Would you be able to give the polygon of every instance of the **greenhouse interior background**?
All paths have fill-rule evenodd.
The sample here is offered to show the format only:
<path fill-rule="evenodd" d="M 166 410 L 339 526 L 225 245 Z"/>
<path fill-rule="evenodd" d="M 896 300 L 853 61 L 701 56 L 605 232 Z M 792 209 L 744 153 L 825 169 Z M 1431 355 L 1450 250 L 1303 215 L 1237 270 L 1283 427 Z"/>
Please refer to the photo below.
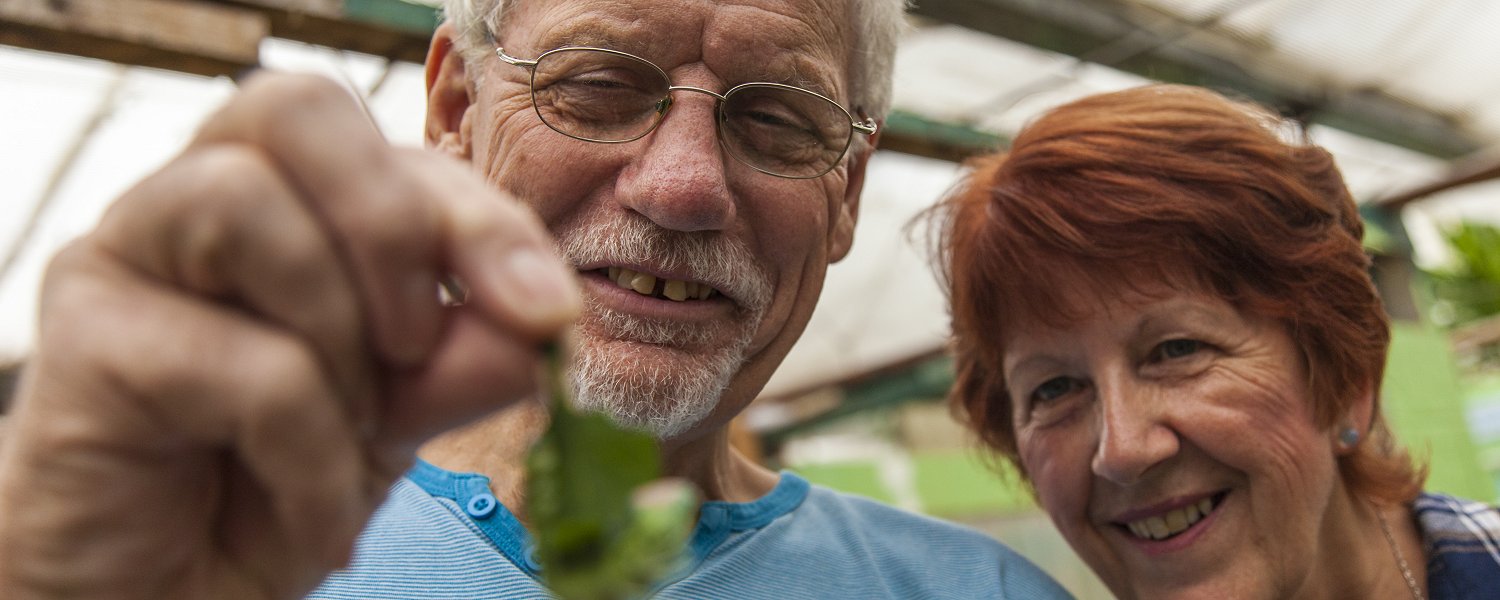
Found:
<path fill-rule="evenodd" d="M 871 166 L 854 251 L 831 271 L 818 313 L 763 395 L 735 423 L 739 445 L 767 464 L 800 472 L 813 481 L 981 528 L 1034 559 L 1083 599 L 1108 595 L 1071 552 L 1014 477 L 993 474 L 997 467 L 954 423 L 942 399 L 952 372 L 943 350 L 947 326 L 944 302 L 910 222 L 961 175 L 963 157 L 997 148 L 1038 112 L 1080 96 L 1160 80 L 1202 85 L 1265 103 L 1306 124 L 1310 137 L 1333 152 L 1371 226 L 1365 243 L 1376 257 L 1376 275 L 1396 328 L 1382 400 L 1400 438 L 1433 465 L 1429 488 L 1478 499 L 1500 500 L 1500 182 L 1500 34 L 1500 3 L 1479 0 L 916 0 L 898 51 L 894 111 Z M 180 150 L 203 118 L 234 93 L 234 75 L 252 66 L 324 73 L 364 99 L 375 121 L 394 144 L 420 145 L 424 103 L 421 61 L 438 0 L 71 0 L 0 1 L 0 270 L 0 391 L 9 396 L 35 339 L 38 286 L 47 261 L 62 245 L 91 228 L 112 199 Z"/>

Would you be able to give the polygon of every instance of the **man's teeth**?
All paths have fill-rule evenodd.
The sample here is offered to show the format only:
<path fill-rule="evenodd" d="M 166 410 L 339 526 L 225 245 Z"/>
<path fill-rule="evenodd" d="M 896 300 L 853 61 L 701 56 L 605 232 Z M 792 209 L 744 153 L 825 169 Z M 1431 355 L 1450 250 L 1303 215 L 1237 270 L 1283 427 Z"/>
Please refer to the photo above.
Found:
<path fill-rule="evenodd" d="M 686 286 L 687 282 L 676 280 L 669 280 L 664 284 L 663 291 L 663 295 L 675 301 L 683 301 L 687 299 Z"/>
<path fill-rule="evenodd" d="M 629 287 L 638 293 L 643 294 L 651 294 L 655 287 L 657 278 L 651 275 L 637 273 L 630 281 Z"/>
<path fill-rule="evenodd" d="M 1146 539 L 1159 540 L 1176 535 L 1187 529 L 1210 513 L 1214 507 L 1214 501 L 1208 497 L 1194 504 L 1170 511 L 1163 515 L 1155 516 L 1126 523 L 1127 528 L 1137 537 Z"/>
<path fill-rule="evenodd" d="M 691 299 L 706 300 L 717 291 L 712 286 L 696 282 L 667 279 L 659 279 L 655 276 L 619 267 L 608 267 L 607 276 L 621 288 L 630 289 L 642 295 L 663 297 L 679 302 Z"/>

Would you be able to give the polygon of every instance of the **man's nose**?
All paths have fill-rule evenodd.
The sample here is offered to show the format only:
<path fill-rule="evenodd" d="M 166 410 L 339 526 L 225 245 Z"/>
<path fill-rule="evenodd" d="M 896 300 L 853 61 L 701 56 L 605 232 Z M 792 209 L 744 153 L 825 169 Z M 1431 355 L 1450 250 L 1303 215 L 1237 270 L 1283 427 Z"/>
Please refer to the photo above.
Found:
<path fill-rule="evenodd" d="M 622 173 L 617 196 L 621 204 L 643 215 L 664 228 L 681 231 L 721 230 L 727 227 L 734 217 L 735 207 L 726 178 L 725 156 L 719 145 L 716 129 L 716 101 L 711 95 L 687 91 L 674 91 L 672 107 L 652 133 L 638 142 L 643 145 L 638 154 Z"/>
<path fill-rule="evenodd" d="M 1100 423 L 1097 445 L 1091 466 L 1094 473 L 1120 485 L 1128 485 L 1136 482 L 1154 466 L 1174 456 L 1180 449 L 1180 440 L 1177 434 L 1163 418 L 1166 414 L 1163 399 L 1152 387 L 1133 380 L 1129 375 L 1115 375 L 1095 382 Z"/>

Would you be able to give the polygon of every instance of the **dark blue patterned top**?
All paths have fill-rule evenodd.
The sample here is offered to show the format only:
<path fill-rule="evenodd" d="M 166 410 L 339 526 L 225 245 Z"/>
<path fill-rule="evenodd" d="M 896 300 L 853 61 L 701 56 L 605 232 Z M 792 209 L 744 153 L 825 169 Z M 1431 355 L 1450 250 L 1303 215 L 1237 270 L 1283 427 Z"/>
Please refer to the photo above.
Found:
<path fill-rule="evenodd" d="M 1434 493 L 1423 493 L 1413 505 L 1422 535 L 1427 564 L 1429 599 L 1436 600 L 1500 599 L 1500 513 L 1495 506 Z"/>

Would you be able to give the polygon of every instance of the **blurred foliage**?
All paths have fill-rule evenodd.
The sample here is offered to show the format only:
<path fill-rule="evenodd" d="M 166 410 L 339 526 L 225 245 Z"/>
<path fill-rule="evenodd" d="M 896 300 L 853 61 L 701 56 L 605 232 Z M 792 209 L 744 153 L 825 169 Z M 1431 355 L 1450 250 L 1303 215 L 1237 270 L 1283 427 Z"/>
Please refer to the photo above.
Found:
<path fill-rule="evenodd" d="M 1362 243 L 1365 248 L 1378 254 L 1390 254 L 1396 252 L 1400 242 L 1389 232 L 1388 227 L 1376 219 L 1366 217 Z"/>
<path fill-rule="evenodd" d="M 1446 230 L 1443 234 L 1454 255 L 1454 261 L 1446 267 L 1424 271 L 1432 283 L 1434 297 L 1433 320 L 1440 325 L 1450 327 L 1458 326 L 1500 313 L 1500 229 L 1492 225 L 1462 221 L 1458 226 Z"/>

